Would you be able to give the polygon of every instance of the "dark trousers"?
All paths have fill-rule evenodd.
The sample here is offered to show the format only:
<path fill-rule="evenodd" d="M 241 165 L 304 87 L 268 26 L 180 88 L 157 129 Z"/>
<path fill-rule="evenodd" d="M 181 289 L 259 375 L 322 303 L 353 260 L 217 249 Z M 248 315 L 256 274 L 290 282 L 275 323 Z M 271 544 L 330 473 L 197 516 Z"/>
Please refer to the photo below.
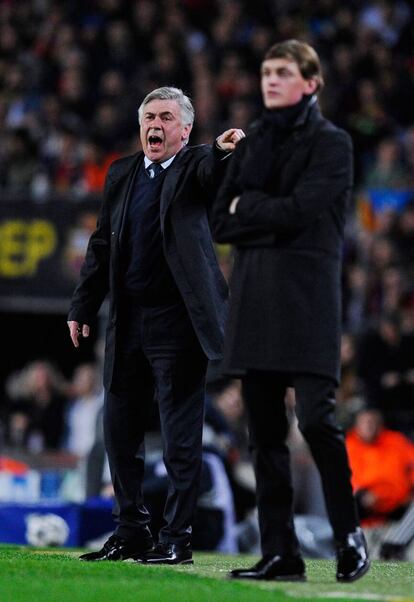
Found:
<path fill-rule="evenodd" d="M 308 444 L 320 474 L 328 514 L 336 539 L 339 540 L 358 526 L 358 519 L 350 479 L 350 470 L 342 431 L 337 425 L 334 417 L 335 397 L 335 383 L 328 378 L 309 374 L 290 374 L 261 371 L 248 371 L 242 382 L 248 419 L 250 442 L 257 484 L 256 490 L 262 550 L 263 554 L 297 554 L 299 550 L 293 524 L 293 493 L 288 446 L 286 442 L 289 427 L 284 400 L 287 386 L 294 386 L 296 398 L 296 410 L 299 428 Z"/>
<path fill-rule="evenodd" d="M 205 380 L 207 360 L 199 345 L 183 303 L 153 308 L 141 307 L 129 301 L 124 303 L 120 312 L 121 320 L 118 331 L 114 381 L 106 395 L 104 409 L 104 425 L 105 441 L 117 505 L 115 516 L 118 523 L 116 534 L 125 537 L 139 537 L 140 530 L 150 522 L 150 516 L 144 504 L 142 487 L 145 461 L 144 437 L 154 397 L 158 402 L 159 408 L 164 460 L 170 483 L 164 512 L 165 524 L 159 533 L 159 541 L 177 543 L 184 545 L 191 540 L 192 522 L 196 504 L 201 465 Z"/>

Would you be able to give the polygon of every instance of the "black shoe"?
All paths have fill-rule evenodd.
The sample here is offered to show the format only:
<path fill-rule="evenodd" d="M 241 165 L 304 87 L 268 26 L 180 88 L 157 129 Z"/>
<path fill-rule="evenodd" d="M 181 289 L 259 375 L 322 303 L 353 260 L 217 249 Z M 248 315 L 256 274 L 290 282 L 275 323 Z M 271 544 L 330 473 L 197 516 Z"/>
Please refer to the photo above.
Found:
<path fill-rule="evenodd" d="M 235 569 L 230 572 L 229 577 L 239 579 L 271 580 L 288 581 L 306 581 L 305 565 L 301 556 L 287 556 L 273 555 L 275 556 L 266 555 L 256 564 L 253 567 L 245 569 Z"/>
<path fill-rule="evenodd" d="M 356 580 L 363 576 L 370 568 L 370 563 L 366 541 L 362 529 L 358 527 L 356 531 L 347 535 L 342 542 L 338 543 L 337 548 L 337 568 L 336 579 L 341 582 L 351 582 Z"/>
<path fill-rule="evenodd" d="M 379 556 L 381 560 L 395 560 L 400 561 L 405 559 L 405 554 L 406 546 L 399 544 L 390 543 L 384 542 L 381 546 Z"/>
<path fill-rule="evenodd" d="M 141 563 L 154 565 L 157 564 L 166 564 L 170 565 L 181 564 L 193 564 L 192 553 L 192 547 L 188 544 L 183 546 L 178 544 L 164 543 L 158 543 L 153 550 L 150 551 L 137 561 Z"/>
<path fill-rule="evenodd" d="M 143 531 L 143 534 L 141 538 L 126 539 L 113 534 L 105 543 L 101 550 L 93 552 L 85 553 L 78 558 L 83 561 L 114 561 L 125 560 L 131 558 L 136 560 L 153 548 L 153 542 L 152 537 L 149 531 Z"/>

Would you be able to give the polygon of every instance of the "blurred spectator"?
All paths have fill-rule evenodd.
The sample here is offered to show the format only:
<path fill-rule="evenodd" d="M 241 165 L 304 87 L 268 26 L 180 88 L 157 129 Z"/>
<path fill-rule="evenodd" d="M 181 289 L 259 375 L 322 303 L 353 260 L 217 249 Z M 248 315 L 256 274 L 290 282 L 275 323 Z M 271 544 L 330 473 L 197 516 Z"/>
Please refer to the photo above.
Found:
<path fill-rule="evenodd" d="M 5 125 L 11 129 L 23 128 L 27 127 L 31 113 L 38 110 L 38 95 L 29 91 L 30 81 L 30 74 L 23 64 L 16 61 L 16 56 L 12 57 L 16 62 L 9 63 L 7 68 L 4 73 L 4 90 L 6 95 L 8 107 L 5 118 Z"/>
<path fill-rule="evenodd" d="M 97 104 L 93 118 L 91 122 L 91 130 L 94 140 L 101 146 L 103 151 L 108 155 L 116 150 L 121 144 L 121 138 L 125 136 L 125 129 L 122 124 L 122 118 L 114 102 L 108 100 L 104 100 Z"/>
<path fill-rule="evenodd" d="M 391 240 L 385 236 L 379 236 L 373 239 L 370 249 L 369 264 L 370 269 L 379 272 L 389 266 L 397 260 L 397 254 L 395 246 Z"/>
<path fill-rule="evenodd" d="M 61 74 L 58 86 L 59 94 L 62 104 L 63 110 L 68 113 L 73 115 L 79 119 L 81 123 L 86 123 L 92 115 L 92 108 L 85 80 L 85 75 L 82 70 L 77 67 L 70 68 L 65 68 Z"/>
<path fill-rule="evenodd" d="M 76 134 L 69 129 L 62 129 L 59 138 L 59 150 L 51 160 L 48 166 L 50 180 L 54 189 L 58 193 L 63 194 L 74 193 L 77 198 L 82 190 L 82 162 L 81 149 Z"/>
<path fill-rule="evenodd" d="M 366 313 L 374 319 L 379 317 L 381 313 L 385 313 L 387 309 L 385 295 L 385 289 L 387 285 L 387 279 L 383 277 L 389 270 L 398 266 L 399 258 L 396 244 L 391 236 L 383 235 L 378 235 L 373 238 L 368 248 L 367 264 L 366 301 Z"/>
<path fill-rule="evenodd" d="M 381 311 L 388 314 L 397 313 L 399 311 L 404 294 L 407 288 L 407 284 L 405 280 L 405 275 L 402 269 L 395 265 L 387 268 L 383 271 L 381 282 Z"/>
<path fill-rule="evenodd" d="M 63 442 L 64 428 L 64 419 L 67 385 L 61 374 L 50 362 L 43 360 L 36 360 L 28 364 L 21 370 L 11 375 L 6 385 L 9 400 L 6 442 L 9 446 L 25 447 L 31 452 L 36 453 L 46 450 L 59 450 Z"/>
<path fill-rule="evenodd" d="M 129 23 L 124 19 L 114 19 L 107 21 L 104 31 L 104 50 L 102 59 L 102 63 L 106 65 L 109 69 L 119 70 L 123 75 L 128 77 L 133 73 L 135 65 L 135 51 Z"/>
<path fill-rule="evenodd" d="M 402 29 L 409 19 L 410 13 L 409 5 L 402 0 L 395 2 L 388 0 L 376 0 L 378 1 L 368 3 L 368 6 L 362 8 L 360 18 L 360 22 L 362 26 L 379 34 L 382 39 L 387 45 L 391 46 L 396 44 L 399 35 Z"/>
<path fill-rule="evenodd" d="M 206 421 L 215 432 L 214 442 L 216 449 L 220 450 L 225 461 L 234 499 L 236 520 L 241 522 L 255 506 L 255 480 L 249 456 L 247 426 L 243 401 L 241 395 L 241 389 L 239 381 L 231 381 L 214 395 L 207 406 Z M 217 414 L 214 421 L 212 413 L 213 408 Z"/>
<path fill-rule="evenodd" d="M 248 455 L 248 442 L 247 427 L 245 419 L 245 412 L 241 392 L 240 382 L 234 380 L 221 390 L 215 397 L 212 402 L 214 407 L 222 414 L 229 428 L 234 446 L 240 455 L 245 459 Z"/>
<path fill-rule="evenodd" d="M 359 508 L 360 518 L 367 524 L 379 523 L 400 517 L 412 499 L 414 483 L 414 444 L 400 433 L 384 428 L 381 413 L 374 409 L 363 409 L 357 415 L 354 428 L 347 434 L 346 442 L 352 473 L 352 482 Z"/>
<path fill-rule="evenodd" d="M 38 168 L 38 163 L 36 157 L 36 143 L 32 138 L 28 130 L 24 128 L 20 128 L 8 131 L 6 135 L 4 152 L 0 164 L 0 183 L 1 187 L 11 194 L 20 197 L 25 194 L 30 194 Z"/>
<path fill-rule="evenodd" d="M 68 234 L 66 244 L 64 250 L 63 275 L 71 280 L 74 285 L 79 277 L 81 267 L 83 262 L 90 237 L 96 226 L 97 218 L 97 212 L 85 210 L 80 214 L 74 227 L 68 230 Z"/>
<path fill-rule="evenodd" d="M 347 124 L 357 150 L 356 173 L 356 177 L 360 179 L 367 167 L 374 154 L 376 146 L 382 139 L 392 134 L 394 125 L 381 104 L 379 91 L 376 83 L 371 80 L 364 79 L 357 83 L 357 98 L 358 102 L 355 108 L 349 115 Z"/>
<path fill-rule="evenodd" d="M 399 254 L 404 267 L 410 271 L 410 276 L 413 276 L 414 264 L 414 202 L 412 202 L 407 204 L 398 219 L 397 232 L 395 239 L 395 243 L 398 249 Z"/>
<path fill-rule="evenodd" d="M 85 193 L 92 194 L 98 194 L 103 192 L 106 174 L 110 164 L 120 156 L 114 152 L 106 152 L 100 143 L 97 140 L 91 139 L 85 144 L 83 166 L 82 187 Z"/>
<path fill-rule="evenodd" d="M 402 137 L 402 141 L 404 158 L 407 164 L 409 171 L 411 175 L 411 184 L 413 184 L 414 176 L 414 126 L 410 126 L 412 127 L 407 128 Z"/>
<path fill-rule="evenodd" d="M 355 413 L 360 409 L 364 402 L 364 400 L 361 389 L 361 385 L 357 371 L 357 347 L 355 338 L 352 334 L 344 332 L 341 338 L 341 381 L 337 390 L 337 413 L 338 421 L 344 430 L 347 430 L 351 425 L 354 419 Z"/>
<path fill-rule="evenodd" d="M 380 142 L 376 150 L 376 156 L 373 164 L 366 172 L 362 186 L 371 189 L 393 188 L 391 189 L 407 188 L 409 181 L 409 177 L 408 172 L 402 162 L 401 157 L 401 150 L 396 140 L 391 138 L 387 138 Z"/>
<path fill-rule="evenodd" d="M 343 296 L 344 294 L 343 320 L 345 329 L 352 333 L 358 333 L 364 326 L 367 315 L 367 297 L 368 275 L 366 269 L 360 264 L 349 263 L 344 269 L 345 280 Z"/>
<path fill-rule="evenodd" d="M 385 314 L 380 317 L 378 326 L 368 331 L 362 339 L 358 351 L 358 374 L 362 381 L 368 403 L 372 406 L 380 409 L 384 416 L 387 426 L 401 431 L 410 436 L 414 435 L 414 406 L 413 383 L 414 357 L 414 336 L 401 333 L 399 315 Z"/>
<path fill-rule="evenodd" d="M 66 437 L 65 448 L 71 453 L 81 458 L 85 458 L 92 448 L 95 441 L 95 430 L 98 413 L 103 403 L 103 391 L 100 382 L 100 373 L 95 365 L 91 364 L 81 364 L 75 370 L 69 390 L 71 401 L 66 414 Z"/>

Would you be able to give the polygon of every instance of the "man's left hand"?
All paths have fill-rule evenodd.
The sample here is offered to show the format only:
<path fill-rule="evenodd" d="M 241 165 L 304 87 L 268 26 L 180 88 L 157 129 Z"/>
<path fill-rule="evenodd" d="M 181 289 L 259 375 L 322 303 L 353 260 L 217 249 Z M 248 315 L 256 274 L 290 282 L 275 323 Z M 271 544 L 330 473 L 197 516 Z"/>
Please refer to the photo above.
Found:
<path fill-rule="evenodd" d="M 240 140 L 245 137 L 243 130 L 235 128 L 232 128 L 225 131 L 216 139 L 216 143 L 219 149 L 224 151 L 231 152 L 235 149 Z"/>

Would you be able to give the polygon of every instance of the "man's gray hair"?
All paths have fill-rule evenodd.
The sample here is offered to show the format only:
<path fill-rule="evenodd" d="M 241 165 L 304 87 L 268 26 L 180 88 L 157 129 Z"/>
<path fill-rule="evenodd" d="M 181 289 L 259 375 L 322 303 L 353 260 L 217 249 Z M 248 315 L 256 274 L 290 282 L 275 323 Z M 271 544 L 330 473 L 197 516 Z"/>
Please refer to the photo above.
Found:
<path fill-rule="evenodd" d="M 183 125 L 192 125 L 194 121 L 194 116 L 195 114 L 193 106 L 189 97 L 185 95 L 181 89 L 173 87 L 161 87 L 150 92 L 143 100 L 138 110 L 138 116 L 139 124 L 141 124 L 142 119 L 145 106 L 150 102 L 157 99 L 162 100 L 173 100 L 177 102 L 181 109 Z"/>

